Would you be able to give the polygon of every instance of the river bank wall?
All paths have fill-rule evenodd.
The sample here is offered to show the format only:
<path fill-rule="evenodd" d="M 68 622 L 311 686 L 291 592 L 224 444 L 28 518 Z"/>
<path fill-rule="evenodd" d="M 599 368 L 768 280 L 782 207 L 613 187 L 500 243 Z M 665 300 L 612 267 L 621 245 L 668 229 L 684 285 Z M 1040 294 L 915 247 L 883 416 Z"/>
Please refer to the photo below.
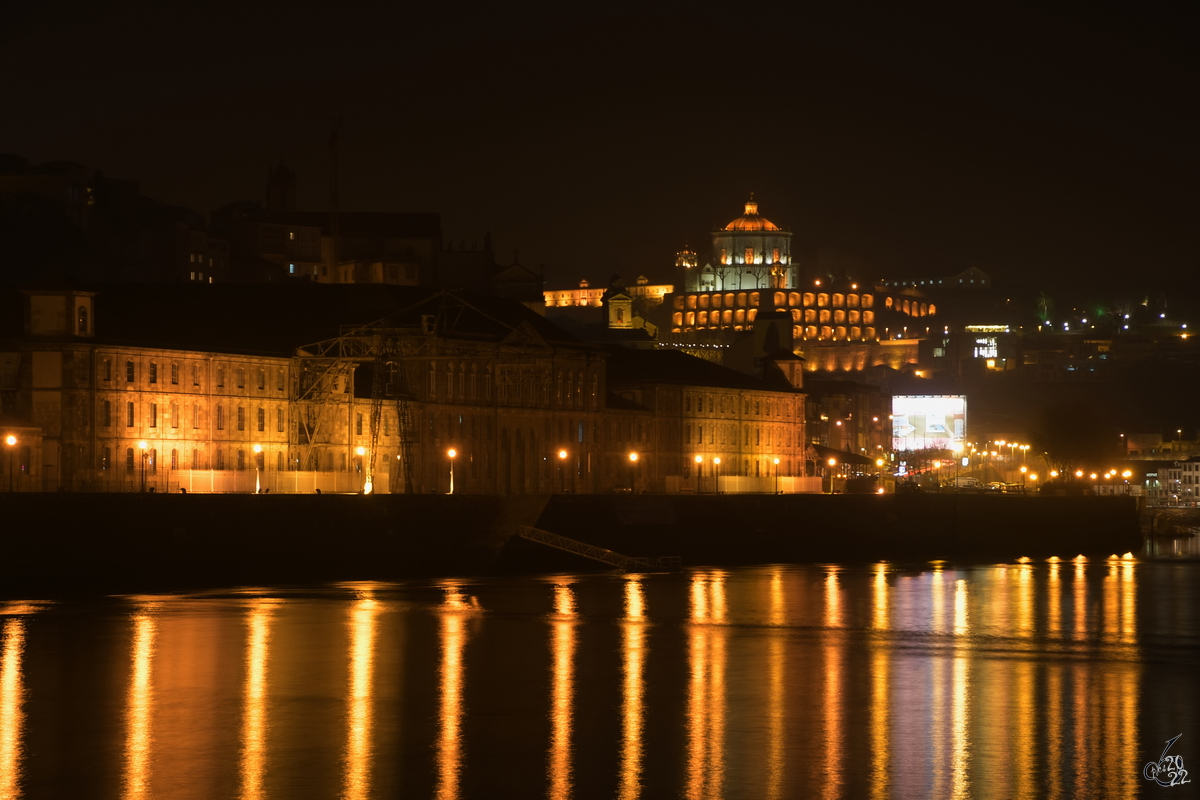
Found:
<path fill-rule="evenodd" d="M 1068 498 L 971 495 L 719 495 L 569 495 L 508 497 L 447 495 L 49 494 L 0 495 L 0 597 L 172 591 L 245 585 L 305 584 L 569 569 L 597 569 L 605 566 L 519 538 L 516 531 L 525 524 L 631 556 L 678 556 L 685 567 L 779 563 L 944 560 L 970 562 L 1137 553 L 1142 541 L 1136 504 L 1131 498 Z"/>
<path fill-rule="evenodd" d="M 1136 499 L 1123 497 L 1052 497 L 984 494 L 838 495 L 605 496 L 553 495 L 539 519 L 536 527 L 630 556 L 679 556 L 685 566 L 772 563 L 932 560 L 971 562 L 1011 561 L 1021 557 L 1043 558 L 1102 557 L 1140 551 L 1142 540 Z M 579 563 L 574 556 L 552 557 L 538 551 L 545 546 L 523 541 L 511 542 L 500 560 L 507 569 L 524 561 L 540 565 Z"/>

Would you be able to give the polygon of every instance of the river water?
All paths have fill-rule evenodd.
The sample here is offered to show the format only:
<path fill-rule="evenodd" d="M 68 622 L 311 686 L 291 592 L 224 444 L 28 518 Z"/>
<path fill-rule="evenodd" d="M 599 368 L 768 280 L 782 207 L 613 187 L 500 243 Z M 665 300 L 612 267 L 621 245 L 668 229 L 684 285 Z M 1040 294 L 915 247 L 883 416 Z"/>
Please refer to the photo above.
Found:
<path fill-rule="evenodd" d="M 1170 768 L 1200 769 L 1200 564 L 1120 560 L 965 566 L 942 565 L 777 566 L 641 575 L 594 574 L 316 587 L 0 604 L 0 798 L 581 798 L 969 798 L 1194 797 L 1200 781 L 1165 789 L 1146 778 L 1146 763 L 1163 761 L 1157 778 L 1168 784 Z"/>

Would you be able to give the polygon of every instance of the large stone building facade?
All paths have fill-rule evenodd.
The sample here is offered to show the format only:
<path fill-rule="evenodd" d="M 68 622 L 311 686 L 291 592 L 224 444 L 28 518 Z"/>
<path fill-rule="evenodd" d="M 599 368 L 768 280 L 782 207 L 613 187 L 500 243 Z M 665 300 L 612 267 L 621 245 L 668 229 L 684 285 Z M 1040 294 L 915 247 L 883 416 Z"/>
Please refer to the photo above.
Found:
<path fill-rule="evenodd" d="M 455 492 L 510 494 L 562 491 L 663 490 L 693 475 L 695 455 L 723 458 L 722 475 L 763 476 L 779 457 L 784 476 L 795 471 L 803 438 L 803 397 L 797 389 L 736 374 L 673 352 L 643 353 L 637 369 L 608 368 L 631 355 L 580 342 L 516 301 L 405 287 L 325 287 L 311 284 L 289 287 L 194 287 L 156 289 L 153 295 L 63 290 L 24 293 L 5 302 L 23 324 L 0 338 L 4 426 L 31 454 L 22 460 L 17 489 L 95 491 L 412 491 Z M 168 317 L 149 312 L 146 308 L 172 310 Z"/>

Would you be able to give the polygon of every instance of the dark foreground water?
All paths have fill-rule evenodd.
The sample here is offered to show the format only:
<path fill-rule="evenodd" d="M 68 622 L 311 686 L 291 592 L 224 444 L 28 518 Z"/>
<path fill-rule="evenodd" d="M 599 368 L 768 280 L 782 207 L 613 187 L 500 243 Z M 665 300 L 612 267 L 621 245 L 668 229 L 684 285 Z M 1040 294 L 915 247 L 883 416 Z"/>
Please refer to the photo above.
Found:
<path fill-rule="evenodd" d="M 1200 564 L 1083 560 L 1000 566 L 783 566 L 639 576 L 593 575 L 325 587 L 315 590 L 246 589 L 237 592 L 0 604 L 0 798 L 678 798 L 969 798 L 1195 797 L 1197 782 L 1164 789 L 1146 778 L 1148 761 L 1161 783 L 1200 765 Z"/>

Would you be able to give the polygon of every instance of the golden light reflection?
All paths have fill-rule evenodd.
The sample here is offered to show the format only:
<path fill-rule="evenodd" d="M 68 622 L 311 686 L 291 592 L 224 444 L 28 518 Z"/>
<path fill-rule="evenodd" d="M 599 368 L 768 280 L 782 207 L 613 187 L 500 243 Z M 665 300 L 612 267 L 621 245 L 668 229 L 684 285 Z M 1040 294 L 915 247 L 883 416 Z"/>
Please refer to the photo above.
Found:
<path fill-rule="evenodd" d="M 1063 668 L 1060 664 L 1052 663 L 1047 666 L 1046 681 L 1046 714 L 1047 724 L 1046 739 L 1048 747 L 1047 760 L 1047 776 L 1048 798 L 1061 798 L 1061 783 L 1063 748 L 1063 727 L 1062 676 Z"/>
<path fill-rule="evenodd" d="M 152 744 L 153 666 L 157 628 L 153 604 L 143 604 L 133 619 L 134 627 L 132 672 L 126 698 L 125 724 L 126 728 L 125 756 L 122 797 L 126 800 L 149 797 L 149 758 Z"/>
<path fill-rule="evenodd" d="M 687 788 L 685 793 L 688 798 L 720 797 L 723 793 L 724 773 L 726 635 L 720 624 L 725 620 L 725 573 L 715 571 L 707 575 L 699 573 L 693 578 L 689 657 Z"/>
<path fill-rule="evenodd" d="M 1061 633 L 1061 599 L 1062 585 L 1060 575 L 1060 565 L 1057 559 L 1052 559 L 1049 565 L 1047 597 L 1047 625 L 1048 631 L 1052 636 Z"/>
<path fill-rule="evenodd" d="M 1137 597 L 1134 569 L 1135 565 L 1133 561 L 1127 560 L 1122 562 L 1122 580 L 1121 627 L 1122 641 L 1127 644 L 1135 644 L 1137 635 L 1136 611 Z"/>
<path fill-rule="evenodd" d="M 1110 561 L 1102 584 L 1103 592 L 1103 617 L 1102 621 L 1104 638 L 1113 641 L 1120 641 L 1121 637 L 1120 594 L 1120 569 L 1118 564 Z"/>
<path fill-rule="evenodd" d="M 459 797 L 463 745 L 461 727 L 464 713 L 463 698 L 465 671 L 463 656 L 468 636 L 466 621 L 473 609 L 456 585 L 446 585 L 443 603 L 438 608 L 441 618 L 440 634 L 441 642 L 439 730 L 436 752 L 438 775 L 436 794 L 437 800 L 454 800 Z"/>
<path fill-rule="evenodd" d="M 350 681 L 348 689 L 347 734 L 343 796 L 349 800 L 360 800 L 371 796 L 371 772 L 372 736 L 374 724 L 372 697 L 373 691 L 374 649 L 376 634 L 376 619 L 380 606 L 370 591 L 361 591 L 356 602 L 350 608 L 350 649 L 349 653 Z"/>
<path fill-rule="evenodd" d="M 22 674 L 22 662 L 25 646 L 25 620 L 19 616 L 12 616 L 5 620 L 0 638 L 0 800 L 14 800 L 21 795 L 20 783 L 22 767 L 22 742 L 24 719 L 22 704 L 24 693 Z M 10 608 L 0 609 L 2 614 L 25 613 L 23 609 Z"/>
<path fill-rule="evenodd" d="M 1037 719 L 1038 710 L 1035 675 L 1036 665 L 1028 659 L 1021 659 L 1014 664 L 1015 674 L 1011 694 L 1017 718 L 1010 721 L 1010 729 L 1014 730 L 1014 745 L 1010 763 L 1033 766 L 1042 754 L 1038 752 L 1040 732 L 1038 726 L 1027 724 Z M 1034 798 L 1040 795 L 1040 787 L 1034 768 L 1012 770 L 1015 781 L 1015 792 L 1012 796 L 1018 798 Z"/>
<path fill-rule="evenodd" d="M 555 616 L 552 623 L 551 741 L 548 761 L 549 797 L 553 800 L 565 800 L 572 795 L 572 751 L 575 639 L 575 597 L 569 585 L 559 583 L 555 588 Z"/>
<path fill-rule="evenodd" d="M 944 576 L 941 565 L 935 565 L 930 578 L 931 600 L 931 628 L 934 633 L 941 633 L 945 631 L 945 619 Z"/>
<path fill-rule="evenodd" d="M 787 701 L 784 674 L 784 640 L 779 631 L 769 631 L 768 636 L 768 680 L 767 707 L 764 711 L 768 726 L 768 737 L 766 753 L 767 799 L 772 800 L 782 797 L 785 762 L 784 750 L 785 740 L 785 712 Z M 783 626 L 786 621 L 786 602 L 781 570 L 775 569 L 771 573 L 770 588 L 769 621 L 772 626 Z"/>
<path fill-rule="evenodd" d="M 623 688 L 621 770 L 619 796 L 620 800 L 633 800 L 640 797 L 642 765 L 644 722 L 644 667 L 646 655 L 646 631 L 645 604 L 642 584 L 638 576 L 630 576 L 624 583 L 625 608 L 626 612 L 623 622 Z"/>
<path fill-rule="evenodd" d="M 825 580 L 825 626 L 830 627 L 840 627 L 842 623 L 840 603 L 840 596 L 837 567 L 830 567 Z"/>
<path fill-rule="evenodd" d="M 842 673 L 843 669 L 842 656 L 844 641 L 840 633 L 829 634 L 824 649 L 825 688 L 823 700 L 823 734 L 826 770 L 822 784 L 822 797 L 831 799 L 842 797 L 845 766 L 842 742 L 843 736 Z M 827 579 L 836 579 L 836 575 L 831 573 Z"/>
<path fill-rule="evenodd" d="M 245 660 L 246 674 L 243 691 L 243 717 L 241 737 L 240 780 L 241 785 L 239 797 L 249 800 L 264 798 L 263 779 L 266 758 L 267 706 L 267 669 L 271 620 L 277 601 L 265 598 L 258 598 L 252 601 L 249 615 L 247 619 L 248 635 Z"/>
<path fill-rule="evenodd" d="M 970 707 L 970 656 L 964 647 L 956 652 L 953 661 L 952 676 L 951 723 L 952 754 L 951 759 L 951 797 L 955 800 L 965 800 L 971 796 L 971 787 L 969 776 L 972 749 L 970 737 L 971 722 Z M 956 613 L 961 598 L 965 616 L 965 602 L 966 594 L 965 581 L 958 580 L 959 587 L 956 593 Z"/>
<path fill-rule="evenodd" d="M 882 563 L 876 566 L 873 588 L 873 628 L 880 630 L 886 630 L 889 625 L 888 590 L 886 574 L 886 565 Z"/>
<path fill-rule="evenodd" d="M 1016 630 L 1019 635 L 1026 637 L 1034 636 L 1034 584 L 1032 566 L 1026 563 L 1016 568 L 1017 594 L 1017 611 Z"/>
<path fill-rule="evenodd" d="M 1086 640 L 1087 632 L 1087 616 L 1086 558 L 1081 555 L 1075 559 L 1073 614 L 1074 618 L 1074 638 L 1078 640 Z"/>
<path fill-rule="evenodd" d="M 967 582 L 964 578 L 956 581 L 954 613 L 954 634 L 960 636 L 967 634 L 968 618 L 968 595 Z"/>
<path fill-rule="evenodd" d="M 870 721 L 870 741 L 871 745 L 869 774 L 871 789 L 870 796 L 874 798 L 890 798 L 890 742 L 889 731 L 891 719 L 890 710 L 890 655 L 887 642 L 874 641 L 870 658 L 871 680 Z"/>

